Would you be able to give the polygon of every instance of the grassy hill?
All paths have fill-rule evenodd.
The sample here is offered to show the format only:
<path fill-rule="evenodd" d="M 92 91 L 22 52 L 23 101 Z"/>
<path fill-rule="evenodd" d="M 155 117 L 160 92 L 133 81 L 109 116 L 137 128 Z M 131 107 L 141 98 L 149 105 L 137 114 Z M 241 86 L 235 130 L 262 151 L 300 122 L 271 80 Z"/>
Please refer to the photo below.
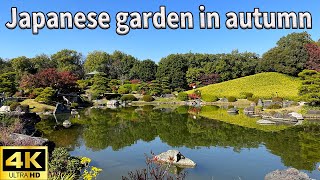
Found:
<path fill-rule="evenodd" d="M 301 84 L 301 80 L 298 78 L 288 76 L 280 73 L 269 72 L 267 73 L 262 73 L 232 80 L 199 88 L 202 94 L 203 100 L 208 101 L 214 96 L 221 97 L 226 97 L 233 96 L 237 98 L 243 98 L 243 93 L 253 93 L 255 97 L 267 98 L 271 98 L 277 95 L 284 98 L 289 99 L 296 99 L 298 96 L 298 89 Z M 189 94 L 193 92 L 193 90 L 186 92 Z"/>

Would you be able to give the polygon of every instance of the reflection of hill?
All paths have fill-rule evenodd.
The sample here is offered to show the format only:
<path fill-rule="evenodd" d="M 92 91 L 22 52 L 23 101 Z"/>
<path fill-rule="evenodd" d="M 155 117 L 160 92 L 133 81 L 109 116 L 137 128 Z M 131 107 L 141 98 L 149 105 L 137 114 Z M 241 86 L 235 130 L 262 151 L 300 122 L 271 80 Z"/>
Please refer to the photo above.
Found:
<path fill-rule="evenodd" d="M 278 132 L 266 132 L 234 125 L 218 121 L 201 118 L 194 120 L 187 114 L 188 110 L 184 107 L 176 109 L 176 112 L 163 112 L 160 110 L 142 109 L 136 110 L 133 108 L 129 108 L 114 110 L 108 110 L 90 109 L 90 113 L 86 112 L 81 113 L 81 119 L 72 121 L 75 123 L 82 124 L 84 128 L 77 128 L 80 130 L 75 131 L 71 129 L 50 133 L 50 136 L 59 144 L 63 145 L 74 144 L 77 138 L 82 134 L 86 147 L 95 150 L 100 150 L 111 146 L 115 150 L 130 146 L 140 140 L 149 142 L 159 136 L 163 142 L 175 147 L 185 146 L 191 148 L 195 148 L 199 146 L 206 146 L 233 147 L 235 151 L 239 152 L 243 148 L 257 148 L 260 144 L 264 144 L 270 152 L 281 157 L 286 166 L 292 166 L 299 169 L 311 170 L 314 169 L 316 163 L 320 161 L 320 138 L 319 127 L 311 128 L 293 128 Z M 65 141 L 64 133 L 71 137 L 69 141 Z"/>

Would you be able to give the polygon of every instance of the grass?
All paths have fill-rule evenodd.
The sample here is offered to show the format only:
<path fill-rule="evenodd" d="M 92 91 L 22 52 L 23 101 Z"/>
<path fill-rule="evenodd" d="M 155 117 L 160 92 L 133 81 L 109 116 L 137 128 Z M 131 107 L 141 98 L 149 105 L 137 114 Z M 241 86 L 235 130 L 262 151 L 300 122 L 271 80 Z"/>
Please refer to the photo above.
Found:
<path fill-rule="evenodd" d="M 262 73 L 232 80 L 199 88 L 202 94 L 203 100 L 209 101 L 211 97 L 216 96 L 221 98 L 224 97 L 228 97 L 233 96 L 237 98 L 243 98 L 243 93 L 253 93 L 254 97 L 264 98 L 266 99 L 270 99 L 275 96 L 278 96 L 287 99 L 296 100 L 298 97 L 298 89 L 301 84 L 301 80 L 298 78 L 288 76 L 283 74 L 272 72 Z M 188 94 L 193 93 L 193 90 L 187 92 Z"/>
<path fill-rule="evenodd" d="M 27 99 L 20 103 L 23 105 L 29 105 L 29 106 L 31 110 L 31 112 L 35 112 L 37 113 L 39 112 L 54 111 L 55 107 L 53 106 L 48 105 L 36 102 L 34 99 Z"/>
<path fill-rule="evenodd" d="M 205 106 L 201 108 L 200 116 L 211 119 L 222 121 L 227 123 L 236 125 L 248 128 L 251 128 L 267 132 L 274 132 L 283 130 L 291 126 L 286 125 L 261 125 L 256 123 L 259 118 L 251 118 L 247 116 L 243 113 L 243 109 L 242 111 L 241 109 L 238 115 L 232 115 L 228 114 L 226 109 L 219 109 L 215 108 L 212 106 Z"/>

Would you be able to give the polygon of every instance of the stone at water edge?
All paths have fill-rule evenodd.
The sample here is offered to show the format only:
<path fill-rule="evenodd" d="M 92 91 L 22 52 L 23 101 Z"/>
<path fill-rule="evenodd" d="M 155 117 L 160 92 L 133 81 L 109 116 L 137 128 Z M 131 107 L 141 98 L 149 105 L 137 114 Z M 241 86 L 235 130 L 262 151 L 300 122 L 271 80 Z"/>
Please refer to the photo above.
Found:
<path fill-rule="evenodd" d="M 65 120 L 63 123 L 63 125 L 65 128 L 69 128 L 73 125 L 72 124 L 69 120 Z"/>
<path fill-rule="evenodd" d="M 286 170 L 277 170 L 269 173 L 265 176 L 264 180 L 313 180 L 305 173 L 298 170 L 294 168 L 290 168 Z"/>
<path fill-rule="evenodd" d="M 303 116 L 301 116 L 303 115 L 295 112 L 293 112 L 288 114 L 291 116 L 297 118 L 297 120 L 304 120 Z"/>
<path fill-rule="evenodd" d="M 185 167 L 195 167 L 196 165 L 196 163 L 190 159 L 184 156 L 177 150 L 169 150 L 166 152 L 164 152 L 160 154 L 155 156 L 154 159 L 155 161 L 167 163 L 172 163 L 174 165 Z"/>

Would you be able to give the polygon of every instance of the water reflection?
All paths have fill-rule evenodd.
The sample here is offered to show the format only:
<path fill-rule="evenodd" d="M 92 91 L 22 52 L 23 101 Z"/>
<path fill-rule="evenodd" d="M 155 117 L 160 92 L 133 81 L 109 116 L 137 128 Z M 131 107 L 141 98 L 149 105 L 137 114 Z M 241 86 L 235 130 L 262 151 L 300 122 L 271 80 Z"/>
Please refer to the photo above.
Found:
<path fill-rule="evenodd" d="M 173 147 L 186 147 L 192 149 L 199 147 L 232 147 L 235 152 L 240 152 L 244 149 L 257 148 L 263 144 L 271 153 L 280 157 L 284 165 L 294 167 L 298 169 L 311 171 L 316 169 L 316 165 L 320 160 L 320 125 L 294 127 L 278 132 L 266 132 L 225 123 L 219 121 L 202 118 L 196 114 L 201 113 L 201 109 L 196 109 L 183 106 L 174 109 L 158 108 L 151 106 L 145 106 L 143 107 L 130 107 L 118 109 L 89 109 L 79 112 L 81 118 L 76 117 L 70 119 L 72 123 L 71 128 L 54 130 L 56 122 L 52 119 L 45 120 L 38 124 L 38 128 L 42 130 L 46 137 L 55 142 L 59 146 L 63 146 L 72 149 L 80 146 L 80 140 L 84 143 L 87 148 L 93 151 L 98 151 L 111 147 L 114 151 L 118 151 L 126 147 L 130 147 L 139 140 L 150 142 L 159 137 L 161 141 Z M 219 107 L 210 107 L 210 113 L 220 113 Z"/>

